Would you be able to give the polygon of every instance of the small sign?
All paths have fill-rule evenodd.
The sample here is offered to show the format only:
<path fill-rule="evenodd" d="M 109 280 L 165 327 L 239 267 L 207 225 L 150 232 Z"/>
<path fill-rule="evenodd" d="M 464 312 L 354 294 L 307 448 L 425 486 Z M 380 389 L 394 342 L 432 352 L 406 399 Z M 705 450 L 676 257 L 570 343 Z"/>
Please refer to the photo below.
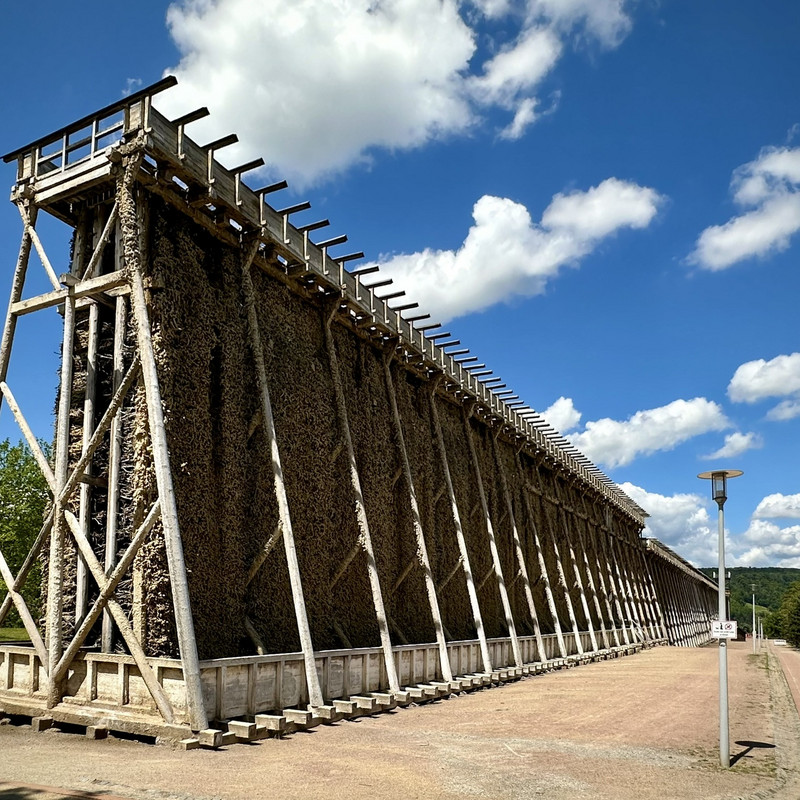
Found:
<path fill-rule="evenodd" d="M 721 639 L 736 639 L 737 635 L 737 621 L 733 620 L 729 621 L 725 620 L 712 620 L 712 638 Z"/>

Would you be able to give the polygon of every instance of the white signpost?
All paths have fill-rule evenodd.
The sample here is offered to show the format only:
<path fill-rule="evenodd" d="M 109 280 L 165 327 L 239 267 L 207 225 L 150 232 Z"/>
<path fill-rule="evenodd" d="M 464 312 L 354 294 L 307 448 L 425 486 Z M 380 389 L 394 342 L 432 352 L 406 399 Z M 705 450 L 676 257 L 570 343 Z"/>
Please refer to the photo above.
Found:
<path fill-rule="evenodd" d="M 719 639 L 736 639 L 737 635 L 737 621 L 719 620 L 712 620 L 712 638 Z"/>

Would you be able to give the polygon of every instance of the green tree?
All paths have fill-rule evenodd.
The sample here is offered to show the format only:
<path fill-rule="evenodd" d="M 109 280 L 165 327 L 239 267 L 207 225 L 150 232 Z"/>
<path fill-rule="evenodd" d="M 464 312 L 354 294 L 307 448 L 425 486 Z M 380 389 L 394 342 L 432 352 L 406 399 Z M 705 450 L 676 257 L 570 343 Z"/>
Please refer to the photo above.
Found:
<path fill-rule="evenodd" d="M 47 484 L 29 448 L 23 442 L 13 445 L 7 439 L 0 443 L 0 548 L 13 574 L 16 575 L 23 563 L 41 528 L 49 497 Z M 41 577 L 41 565 L 37 559 L 21 592 L 35 619 L 39 612 Z M 2 625 L 13 626 L 21 624 L 16 611 L 12 611 Z M 6 584 L 0 579 L 0 599 L 6 595 Z M 44 453 L 49 456 L 49 447 L 43 444 Z"/>

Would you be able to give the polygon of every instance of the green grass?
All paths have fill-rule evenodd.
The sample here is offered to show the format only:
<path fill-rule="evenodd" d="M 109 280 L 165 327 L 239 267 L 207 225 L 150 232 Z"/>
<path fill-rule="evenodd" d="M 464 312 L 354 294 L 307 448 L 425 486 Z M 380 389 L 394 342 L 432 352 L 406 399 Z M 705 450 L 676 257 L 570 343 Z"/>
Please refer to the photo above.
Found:
<path fill-rule="evenodd" d="M 4 628 L 0 627 L 0 642 L 6 642 L 13 641 L 26 642 L 30 641 L 27 631 L 23 628 Z"/>

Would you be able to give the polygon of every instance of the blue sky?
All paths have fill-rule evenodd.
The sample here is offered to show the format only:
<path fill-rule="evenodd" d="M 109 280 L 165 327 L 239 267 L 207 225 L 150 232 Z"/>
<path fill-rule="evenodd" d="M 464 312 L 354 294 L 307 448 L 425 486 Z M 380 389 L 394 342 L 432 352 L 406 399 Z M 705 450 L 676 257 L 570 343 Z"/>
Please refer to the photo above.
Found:
<path fill-rule="evenodd" d="M 729 564 L 800 566 L 800 493 L 796 452 L 800 429 L 800 348 L 797 337 L 798 259 L 800 252 L 800 7 L 796 2 L 564 0 L 297 0 L 290 4 L 276 0 L 117 4 L 88 0 L 64 15 L 60 2 L 14 4 L 4 11 L 0 59 L 6 79 L 0 86 L 0 149 L 5 153 L 170 72 L 181 81 L 157 103 L 170 116 L 207 104 L 212 117 L 191 127 L 190 135 L 202 142 L 236 131 L 242 143 L 218 154 L 230 166 L 261 155 L 269 166 L 251 182 L 287 176 L 291 187 L 273 200 L 277 206 L 308 199 L 314 208 L 292 219 L 297 224 L 330 217 L 330 234 L 348 233 L 347 250 L 363 250 L 516 391 L 569 437 L 652 515 L 648 530 L 701 566 L 716 561 L 716 511 L 696 473 L 719 466 L 745 470 L 731 486 L 726 514 Z M 38 435 L 51 435 L 60 318 L 54 312 L 23 320 L 9 379 Z M 18 213 L 11 203 L 0 206 L 0 282 L 7 293 L 21 233 Z M 63 225 L 42 221 L 43 238 L 58 272 L 68 259 Z M 19 437 L 7 409 L 0 416 L 0 436 Z M 2 164 L 0 175 L 10 189 L 14 167 Z"/>

